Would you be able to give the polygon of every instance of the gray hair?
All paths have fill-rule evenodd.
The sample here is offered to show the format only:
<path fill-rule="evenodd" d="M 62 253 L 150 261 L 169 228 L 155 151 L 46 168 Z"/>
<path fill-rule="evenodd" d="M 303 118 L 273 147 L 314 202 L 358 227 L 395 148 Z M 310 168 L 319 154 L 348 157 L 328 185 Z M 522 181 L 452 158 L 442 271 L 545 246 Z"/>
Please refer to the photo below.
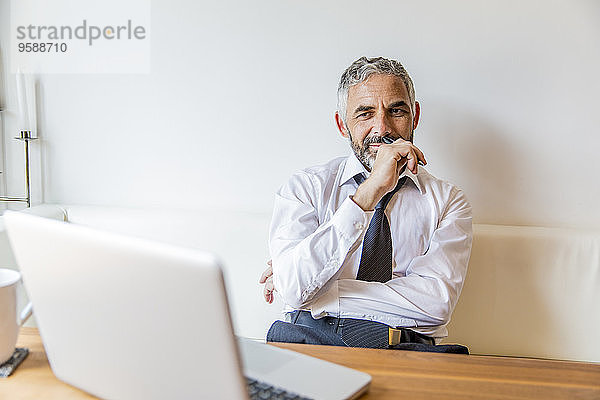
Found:
<path fill-rule="evenodd" d="M 400 62 L 380 57 L 373 58 L 361 57 L 352 63 L 342 74 L 338 88 L 337 97 L 338 95 L 338 111 L 345 124 L 346 124 L 348 91 L 351 86 L 361 83 L 368 79 L 372 74 L 386 74 L 399 77 L 404 83 L 408 92 L 411 110 L 414 115 L 415 107 L 415 93 L 413 83 L 409 75 Z"/>

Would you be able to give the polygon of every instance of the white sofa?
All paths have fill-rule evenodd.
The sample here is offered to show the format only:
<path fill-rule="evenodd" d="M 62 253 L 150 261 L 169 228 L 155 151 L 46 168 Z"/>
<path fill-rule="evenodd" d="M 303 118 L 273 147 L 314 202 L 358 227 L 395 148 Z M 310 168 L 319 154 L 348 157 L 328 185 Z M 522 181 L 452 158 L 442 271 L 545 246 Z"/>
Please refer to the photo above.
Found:
<path fill-rule="evenodd" d="M 600 362 L 600 345 L 596 339 L 600 324 L 600 233 L 553 228 L 475 225 L 473 249 L 466 282 L 449 327 L 450 336 L 443 342 L 466 344 L 473 354 L 491 354 L 591 361 Z M 272 321 L 280 317 L 281 304 L 278 299 L 271 305 L 264 303 L 258 279 L 269 257 L 267 239 L 270 215 L 238 212 L 229 210 L 193 211 L 111 208 L 106 207 L 44 205 L 31 208 L 27 212 L 98 228 L 211 251 L 223 261 L 228 292 L 236 333 L 245 337 L 263 338 Z M 0 261 L 5 266 L 15 265 L 2 228 L 0 216 Z"/>
<path fill-rule="evenodd" d="M 598 339 L 600 330 L 600 232 L 557 228 L 481 225 L 475 225 L 473 247 L 466 282 L 448 328 L 450 333 L 447 340 L 467 344 L 473 353 L 482 354 L 507 355 L 600 362 L 600 343 Z"/>

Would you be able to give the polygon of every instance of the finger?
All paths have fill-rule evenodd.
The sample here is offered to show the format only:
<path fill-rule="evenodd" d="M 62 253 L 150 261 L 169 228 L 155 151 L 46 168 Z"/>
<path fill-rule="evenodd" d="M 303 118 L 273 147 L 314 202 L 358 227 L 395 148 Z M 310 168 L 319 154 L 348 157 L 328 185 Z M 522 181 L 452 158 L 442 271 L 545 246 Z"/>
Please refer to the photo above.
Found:
<path fill-rule="evenodd" d="M 259 280 L 259 283 L 264 283 L 268 277 L 272 275 L 273 274 L 272 267 L 272 260 L 268 260 L 270 261 L 267 261 L 267 265 L 269 266 L 262 274 Z"/>
<path fill-rule="evenodd" d="M 266 302 L 270 302 L 269 301 L 272 297 L 272 291 L 267 289 L 266 286 L 263 291 L 263 294 Z"/>
<path fill-rule="evenodd" d="M 263 272 L 259 280 L 259 283 L 265 283 L 266 280 L 273 275 L 273 270 L 271 266 L 270 266 Z"/>
<path fill-rule="evenodd" d="M 394 140 L 394 141 L 390 143 L 393 144 L 397 144 L 410 143 L 410 142 L 401 137 L 398 137 L 400 138 Z"/>
<path fill-rule="evenodd" d="M 274 286 L 272 280 L 273 279 L 269 279 L 266 283 L 263 291 L 265 299 L 266 302 L 271 303 L 273 300 L 273 296 Z"/>
<path fill-rule="evenodd" d="M 267 282 L 267 286 L 269 289 L 268 303 L 270 304 L 273 302 L 274 298 L 274 293 L 275 289 L 273 284 L 272 279 L 271 280 Z"/>
<path fill-rule="evenodd" d="M 427 162 L 424 155 L 420 149 L 415 146 L 413 146 L 413 150 L 414 150 L 417 157 L 417 161 L 421 161 L 425 166 L 427 163 Z"/>
<path fill-rule="evenodd" d="M 407 159 L 406 158 L 402 158 L 401 160 L 397 162 L 396 175 L 399 176 L 400 176 L 403 171 L 403 170 L 407 163 Z"/>
<path fill-rule="evenodd" d="M 407 155 L 407 167 L 413 174 L 417 174 L 417 158 L 414 152 L 411 149 Z"/>
<path fill-rule="evenodd" d="M 266 283 L 265 286 L 265 290 L 267 290 L 271 292 L 275 291 L 273 280 L 272 278 L 269 278 Z"/>
<path fill-rule="evenodd" d="M 406 141 L 402 141 L 398 143 L 399 147 L 398 150 L 401 156 L 407 158 L 410 151 L 413 151 L 416 156 L 415 162 L 422 162 L 424 166 L 427 162 L 424 155 L 420 149 L 411 143 Z M 397 140 L 400 141 L 401 139 Z"/>

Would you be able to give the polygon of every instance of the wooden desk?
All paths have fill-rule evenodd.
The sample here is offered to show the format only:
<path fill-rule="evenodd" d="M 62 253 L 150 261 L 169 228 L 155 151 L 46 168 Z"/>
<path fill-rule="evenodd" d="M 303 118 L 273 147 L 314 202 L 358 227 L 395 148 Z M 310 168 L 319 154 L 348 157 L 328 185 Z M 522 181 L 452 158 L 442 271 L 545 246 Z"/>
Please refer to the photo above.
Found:
<path fill-rule="evenodd" d="M 287 348 L 363 371 L 373 376 L 370 392 L 361 398 L 366 400 L 379 399 L 594 399 L 600 399 L 600 364 L 516 358 L 426 353 L 287 344 L 278 344 L 283 348 Z M 37 329 L 33 328 L 22 328 L 18 345 L 30 348 L 30 355 L 11 377 L 0 380 L 0 399 L 90 399 L 94 397 L 61 382 L 55 377 L 50 369 Z"/>

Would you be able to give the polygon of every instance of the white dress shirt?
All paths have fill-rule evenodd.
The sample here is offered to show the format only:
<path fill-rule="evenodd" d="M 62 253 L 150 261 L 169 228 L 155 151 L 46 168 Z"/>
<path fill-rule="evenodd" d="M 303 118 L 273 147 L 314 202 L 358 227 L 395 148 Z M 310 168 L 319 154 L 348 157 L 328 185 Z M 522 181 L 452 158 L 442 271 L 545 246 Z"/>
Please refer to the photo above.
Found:
<path fill-rule="evenodd" d="M 409 327 L 421 333 L 438 338 L 447 336 L 446 326 L 458 299 L 466 275 L 472 240 L 472 222 L 471 207 L 462 191 L 450 183 L 435 178 L 419 165 L 417 176 L 407 170 L 402 174 L 409 178 L 399 191 L 392 197 L 385 210 L 391 230 L 393 252 L 392 257 L 393 278 L 385 283 L 356 280 L 362 251 L 362 242 L 374 211 L 363 211 L 351 198 L 358 186 L 353 177 L 359 173 L 369 174 L 353 153 L 347 157 L 339 157 L 323 165 L 307 168 L 296 173 L 281 187 L 276 196 L 269 240 L 275 288 L 286 304 L 285 313 L 297 309 L 310 310 L 314 318 L 329 316 L 373 320 L 395 327 Z"/>

